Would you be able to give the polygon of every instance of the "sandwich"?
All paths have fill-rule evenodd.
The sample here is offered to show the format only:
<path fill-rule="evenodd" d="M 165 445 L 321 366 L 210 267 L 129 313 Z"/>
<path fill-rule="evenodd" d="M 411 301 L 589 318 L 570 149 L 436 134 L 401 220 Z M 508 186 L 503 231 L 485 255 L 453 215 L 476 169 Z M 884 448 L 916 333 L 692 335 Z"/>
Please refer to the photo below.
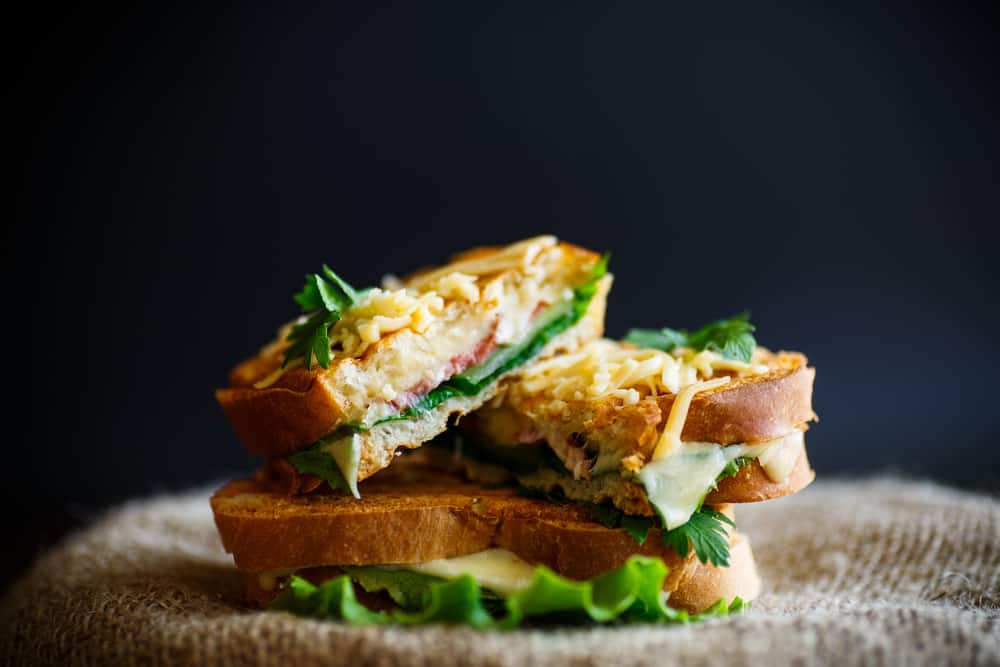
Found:
<path fill-rule="evenodd" d="M 247 601 L 254 605 L 351 623 L 460 623 L 482 628 L 509 628 L 524 622 L 560 623 L 593 622 L 683 622 L 740 611 L 759 591 L 760 583 L 747 539 L 732 529 L 725 534 L 733 558 L 725 569 L 677 554 L 659 539 L 654 528 L 642 547 L 624 531 L 602 525 L 585 505 L 523 496 L 513 486 L 480 485 L 446 469 L 422 450 L 401 456 L 393 465 L 361 484 L 362 498 L 328 490 L 290 496 L 280 479 L 270 478 L 264 469 L 255 479 L 232 482 L 216 493 L 211 502 L 221 540 L 244 576 Z M 717 510 L 732 517 L 731 507 L 719 506 Z"/>
<path fill-rule="evenodd" d="M 526 489 L 598 506 L 630 522 L 655 523 L 668 532 L 684 529 L 692 520 L 715 528 L 724 519 L 710 509 L 715 504 L 755 502 L 785 496 L 805 488 L 815 477 L 804 448 L 804 433 L 815 416 L 810 402 L 815 371 L 800 352 L 772 352 L 756 345 L 752 326 L 744 315 L 711 323 L 691 333 L 671 329 L 631 331 L 624 342 L 596 338 L 572 352 L 532 364 L 504 383 L 501 394 L 462 423 L 469 436 L 462 446 L 466 457 L 493 465 L 466 467 L 495 483 L 504 470 Z M 725 551 L 704 548 L 698 556 L 725 565 Z"/>
<path fill-rule="evenodd" d="M 383 288 L 355 289 L 328 267 L 307 277 L 303 290 L 294 296 L 304 314 L 282 327 L 276 339 L 232 371 L 229 386 L 215 394 L 245 448 L 281 472 L 293 491 L 310 491 L 323 484 L 359 495 L 358 482 L 387 467 L 400 450 L 416 447 L 444 431 L 450 418 L 461 417 L 495 396 L 499 381 L 528 361 L 573 349 L 603 332 L 604 304 L 612 277 L 606 274 L 607 258 L 546 235 L 499 248 L 481 248 L 466 252 L 444 266 L 423 270 L 401 281 L 391 279 Z"/>
<path fill-rule="evenodd" d="M 461 623 L 481 628 L 510 628 L 522 623 L 625 622 L 684 622 L 743 610 L 761 588 L 748 538 L 736 530 L 734 505 L 789 495 L 813 481 L 802 436 L 811 420 L 812 371 L 803 355 L 759 348 L 745 315 L 692 331 L 635 330 L 621 342 L 600 338 L 608 289 L 607 257 L 541 236 L 502 248 L 477 249 L 456 257 L 452 263 L 368 290 L 355 290 L 330 270 L 310 277 L 296 299 L 306 312 L 254 358 L 239 365 L 217 397 L 248 451 L 265 459 L 255 478 L 229 483 L 210 501 L 222 542 L 244 576 L 248 603 L 351 623 Z M 392 315 L 383 303 L 433 304 Z"/>

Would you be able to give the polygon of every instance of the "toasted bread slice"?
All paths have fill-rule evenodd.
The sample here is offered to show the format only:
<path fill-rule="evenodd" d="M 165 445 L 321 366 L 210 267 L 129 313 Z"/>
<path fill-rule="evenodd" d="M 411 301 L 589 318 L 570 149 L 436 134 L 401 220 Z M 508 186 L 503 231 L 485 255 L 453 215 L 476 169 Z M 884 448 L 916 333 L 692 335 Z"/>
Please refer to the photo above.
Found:
<path fill-rule="evenodd" d="M 670 595 L 668 602 L 670 606 L 692 612 L 701 612 L 721 599 L 730 604 L 737 596 L 746 602 L 753 601 L 759 594 L 762 586 L 749 541 L 745 535 L 735 531 L 731 533 L 729 567 L 723 567 L 699 563 L 687 571 L 687 575 Z"/>
<path fill-rule="evenodd" d="M 769 445 L 801 448 L 783 455 L 784 465 L 751 463 L 739 478 L 743 483 L 724 481 L 713 500 L 731 502 L 762 500 L 795 492 L 814 478 L 801 444 L 782 442 L 799 436 L 815 416 L 810 403 L 815 372 L 801 353 L 773 353 L 758 347 L 750 363 L 735 362 L 710 352 L 681 351 L 675 355 L 605 340 L 594 340 L 573 353 L 530 364 L 505 382 L 500 397 L 462 422 L 475 439 L 489 443 L 495 453 L 499 446 L 526 443 L 548 446 L 563 464 L 562 470 L 544 466 L 517 475 L 518 482 L 530 488 L 561 492 L 573 500 L 611 503 L 628 514 L 653 515 L 644 486 L 637 481 L 665 439 L 672 436 L 670 451 L 681 452 L 687 442 L 710 443 L 721 446 L 756 444 L 760 456 Z M 685 411 L 680 395 L 705 377 L 724 378 L 692 395 Z M 675 402 L 682 406 L 673 416 Z M 706 488 L 715 480 L 705 479 Z"/>
<path fill-rule="evenodd" d="M 623 530 L 608 528 L 594 519 L 589 509 L 575 503 L 558 503 L 522 497 L 510 488 L 485 488 L 420 465 L 397 465 L 366 482 L 362 499 L 336 493 L 289 496 L 263 479 L 232 482 L 217 492 L 211 502 L 221 540 L 240 570 L 257 573 L 282 572 L 325 566 L 416 563 L 465 555 L 493 548 L 507 549 L 530 563 L 545 565 L 566 577 L 584 580 L 620 566 L 630 555 L 639 554 L 661 557 L 671 570 L 664 588 L 671 592 L 697 561 L 693 552 L 685 559 L 664 546 L 655 528 L 641 546 Z"/>
<path fill-rule="evenodd" d="M 519 373 L 506 381 L 503 396 L 464 421 L 465 426 L 494 443 L 509 444 L 544 441 L 572 468 L 574 451 L 584 449 L 584 454 L 597 457 L 596 465 L 606 467 L 600 473 L 617 467 L 616 463 L 635 455 L 648 462 L 662 433 L 677 395 L 673 393 L 648 394 L 629 402 L 617 394 L 573 400 L 554 397 L 545 391 L 527 393 L 521 389 Z M 752 443 L 780 437 L 815 417 L 811 404 L 812 388 L 815 372 L 803 354 L 789 352 L 771 353 L 759 348 L 754 360 L 763 372 L 755 374 L 733 375 L 727 385 L 695 395 L 690 404 L 681 434 L 681 440 L 723 444 Z"/>
<path fill-rule="evenodd" d="M 371 290 L 330 329 L 334 357 L 328 368 L 292 364 L 282 371 L 282 361 L 287 345 L 284 333 L 256 357 L 239 365 L 231 374 L 231 387 L 216 391 L 216 397 L 246 448 L 253 454 L 269 458 L 281 458 L 309 446 L 345 425 L 369 426 L 409 408 L 444 381 L 485 360 L 493 351 L 525 341 L 548 310 L 567 300 L 572 291 L 591 280 L 599 255 L 546 236 L 502 248 L 480 249 L 457 258 L 452 264 L 407 278 L 398 290 Z M 359 481 L 387 465 L 398 447 L 415 447 L 443 430 L 450 415 L 462 415 L 495 396 L 495 382 L 473 395 L 452 397 L 416 419 L 384 423 L 362 433 Z M 539 357 L 573 349 L 602 333 L 604 307 L 611 276 L 602 277 L 582 319 L 546 343 Z"/>

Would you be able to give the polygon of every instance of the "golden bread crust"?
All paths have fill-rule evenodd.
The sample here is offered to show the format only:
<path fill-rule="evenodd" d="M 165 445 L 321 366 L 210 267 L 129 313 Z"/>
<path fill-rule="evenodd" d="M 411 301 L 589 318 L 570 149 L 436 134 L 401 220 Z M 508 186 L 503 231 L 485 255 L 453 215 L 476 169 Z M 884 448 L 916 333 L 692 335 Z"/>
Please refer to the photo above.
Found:
<path fill-rule="evenodd" d="M 685 441 L 715 442 L 721 444 L 749 443 L 768 440 L 782 436 L 798 425 L 815 419 L 811 401 L 815 369 L 808 366 L 807 358 L 803 354 L 792 352 L 780 352 L 765 361 L 770 368 L 767 374 L 734 378 L 728 386 L 697 394 L 692 401 L 681 437 Z M 675 396 L 667 395 L 658 397 L 657 402 L 664 421 L 669 413 Z"/>
<path fill-rule="evenodd" d="M 521 497 L 510 488 L 487 489 L 421 466 L 397 465 L 366 483 L 362 499 L 334 493 L 290 497 L 260 480 L 235 481 L 220 489 L 211 500 L 214 516 L 225 549 L 233 554 L 238 569 L 255 572 L 339 565 L 413 563 L 464 555 L 495 547 L 510 550 L 530 562 L 543 564 L 568 577 L 578 579 L 589 578 L 620 565 L 632 554 L 660 556 L 672 570 L 665 590 L 673 590 L 694 560 L 693 553 L 684 560 L 663 545 L 655 529 L 641 547 L 623 530 L 610 529 L 595 521 L 586 506 Z"/>
<path fill-rule="evenodd" d="M 790 352 L 781 352 L 762 359 L 770 367 L 766 374 L 737 377 L 723 387 L 697 394 L 691 402 L 681 435 L 682 440 L 728 444 L 759 442 L 783 436 L 801 424 L 815 419 L 811 401 L 815 369 L 810 367 L 804 354 Z M 558 423 L 560 432 L 575 432 L 601 448 L 620 452 L 622 458 L 636 454 L 648 462 L 664 428 L 676 395 L 666 394 L 655 397 L 649 396 L 627 406 L 617 397 L 589 400 L 551 401 L 543 395 L 532 397 L 515 405 L 505 399 L 500 405 L 484 408 L 465 421 L 466 425 L 496 444 L 513 444 L 510 440 L 519 434 L 534 433 L 539 437 L 543 431 Z M 529 428 L 533 420 L 539 428 Z"/>
<path fill-rule="evenodd" d="M 258 389 L 244 387 L 216 390 L 216 398 L 244 446 L 253 456 L 280 457 L 301 449 L 304 444 L 311 444 L 333 431 L 344 419 L 345 413 L 337 395 L 328 386 L 313 376 L 304 390 L 280 386 Z"/>
<path fill-rule="evenodd" d="M 815 478 L 815 472 L 811 467 L 804 447 L 800 455 L 791 471 L 786 478 L 778 482 L 771 480 L 757 460 L 741 468 L 734 476 L 725 478 L 718 483 L 717 488 L 708 494 L 705 500 L 707 504 L 724 503 L 742 503 L 759 502 L 783 497 L 797 492 L 808 486 Z"/>
<path fill-rule="evenodd" d="M 698 564 L 688 570 L 689 574 L 670 595 L 668 603 L 672 607 L 696 613 L 704 610 L 722 599 L 729 605 L 737 596 L 746 602 L 752 601 L 760 594 L 761 583 L 749 541 L 744 535 L 735 532 L 731 533 L 729 567 L 718 567 L 711 564 Z"/>
<path fill-rule="evenodd" d="M 683 568 L 683 576 L 676 577 L 676 586 L 670 594 L 668 604 L 672 607 L 694 613 L 701 612 L 722 598 L 729 604 L 736 596 L 748 602 L 754 600 L 759 593 L 761 585 L 749 541 L 743 534 L 733 532 L 730 541 L 730 563 L 727 569 L 696 562 Z M 245 599 L 253 607 L 264 607 L 271 603 L 280 591 L 280 582 L 283 577 L 278 577 L 265 588 L 258 573 L 244 572 Z M 295 572 L 316 585 L 343 574 L 342 570 L 336 567 L 317 567 Z M 365 592 L 355 587 L 355 593 L 366 607 L 374 609 L 392 607 L 390 603 L 376 595 L 369 595 L 364 600 Z"/>

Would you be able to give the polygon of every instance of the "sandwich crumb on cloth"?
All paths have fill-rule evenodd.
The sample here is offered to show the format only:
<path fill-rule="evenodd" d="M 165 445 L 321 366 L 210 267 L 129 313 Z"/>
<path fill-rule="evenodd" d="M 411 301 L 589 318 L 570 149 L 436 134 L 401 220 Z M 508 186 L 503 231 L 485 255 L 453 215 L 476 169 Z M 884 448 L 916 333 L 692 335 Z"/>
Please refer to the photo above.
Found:
<path fill-rule="evenodd" d="M 623 343 L 602 338 L 608 290 L 607 256 L 542 236 L 504 247 L 469 250 L 442 267 L 428 269 L 380 288 L 355 289 L 325 265 L 295 297 L 303 312 L 255 357 L 238 365 L 217 398 L 246 448 L 266 461 L 254 479 L 230 483 L 212 497 L 213 514 L 224 545 L 245 577 L 247 600 L 253 604 L 353 624 L 455 624 L 501 629 L 531 624 L 688 622 L 743 610 L 762 588 L 748 539 L 736 529 L 733 505 L 790 495 L 814 480 L 802 437 L 813 414 L 811 400 L 814 372 L 803 355 L 759 348 L 745 314 L 693 330 L 632 330 Z"/>

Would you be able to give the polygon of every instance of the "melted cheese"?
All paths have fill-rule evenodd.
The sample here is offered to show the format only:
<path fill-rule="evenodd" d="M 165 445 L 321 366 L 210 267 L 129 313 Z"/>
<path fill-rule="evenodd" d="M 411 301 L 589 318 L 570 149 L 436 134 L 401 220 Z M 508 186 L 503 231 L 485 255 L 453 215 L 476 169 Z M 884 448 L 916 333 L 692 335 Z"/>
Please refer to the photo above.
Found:
<path fill-rule="evenodd" d="M 776 483 L 782 482 L 790 475 L 804 450 L 804 436 L 802 431 L 797 430 L 776 441 L 755 457 L 770 480 Z"/>
<path fill-rule="evenodd" d="M 675 397 L 664 429 L 652 455 L 652 461 L 658 461 L 668 456 L 681 445 L 681 436 L 690 406 L 692 400 L 696 394 L 723 386 L 731 381 L 728 376 L 709 381 L 691 384 L 683 388 Z"/>
<path fill-rule="evenodd" d="M 482 586 L 500 594 L 507 595 L 526 588 L 530 583 L 536 568 L 512 552 L 501 549 L 489 549 L 484 551 L 454 558 L 442 559 L 416 564 L 401 565 L 396 567 L 446 579 L 453 579 L 463 575 L 470 575 Z"/>
<path fill-rule="evenodd" d="M 361 451 L 361 438 L 357 433 L 334 441 L 324 443 L 322 447 L 333 459 L 337 465 L 352 494 L 356 498 L 360 498 L 358 487 L 358 473 Z"/>
<path fill-rule="evenodd" d="M 523 371 L 520 382 L 511 387 L 511 399 L 516 400 L 544 394 L 547 398 L 559 400 L 595 400 L 611 396 L 620 398 L 627 405 L 636 403 L 645 395 L 655 395 L 680 392 L 684 387 L 698 382 L 700 378 L 710 379 L 718 369 L 739 374 L 760 374 L 768 371 L 765 365 L 740 362 L 723 358 L 716 353 L 708 350 L 696 353 L 690 349 L 678 348 L 669 353 L 654 349 L 636 348 L 606 339 L 592 341 L 573 353 L 561 355 L 533 365 Z"/>
<path fill-rule="evenodd" d="M 713 443 L 688 442 L 666 457 L 648 464 L 639 471 L 637 478 L 645 486 L 649 503 L 656 508 L 668 530 L 685 524 L 700 505 L 707 492 L 727 463 L 725 448 Z"/>
<path fill-rule="evenodd" d="M 685 524 L 699 507 L 727 463 L 739 457 L 766 459 L 771 469 L 765 468 L 765 472 L 772 481 L 779 482 L 784 480 L 794 467 L 803 445 L 802 431 L 796 430 L 780 438 L 753 444 L 721 445 L 717 443 L 686 442 L 666 456 L 644 466 L 636 476 L 646 489 L 648 499 L 661 516 L 668 530 Z"/>

